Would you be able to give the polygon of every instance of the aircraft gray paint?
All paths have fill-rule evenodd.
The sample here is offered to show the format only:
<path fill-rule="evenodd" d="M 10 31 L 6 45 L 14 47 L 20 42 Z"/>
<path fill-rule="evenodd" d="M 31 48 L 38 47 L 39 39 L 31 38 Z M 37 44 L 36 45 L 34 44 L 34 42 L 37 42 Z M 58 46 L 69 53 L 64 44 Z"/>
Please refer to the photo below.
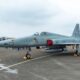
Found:
<path fill-rule="evenodd" d="M 76 45 L 76 53 L 78 51 L 80 42 L 80 35 L 79 24 L 76 24 L 75 28 L 73 32 L 72 36 L 65 36 L 53 33 L 45 32 L 41 32 L 39 35 L 38 33 L 31 36 L 17 39 L 12 40 L 8 40 L 2 41 L 0 43 L 0 47 L 5 47 L 20 48 L 35 47 L 39 48 L 39 46 L 44 46 L 51 47 L 55 49 L 56 47 L 56 49 L 61 48 L 62 50 L 66 47 L 64 46 L 70 45 L 74 45 L 72 46 Z"/>

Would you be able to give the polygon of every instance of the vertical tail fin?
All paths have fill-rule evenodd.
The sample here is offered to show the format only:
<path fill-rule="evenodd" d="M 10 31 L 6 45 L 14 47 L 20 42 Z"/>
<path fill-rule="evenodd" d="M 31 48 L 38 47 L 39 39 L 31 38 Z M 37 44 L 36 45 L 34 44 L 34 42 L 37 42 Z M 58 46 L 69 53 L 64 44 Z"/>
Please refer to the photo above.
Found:
<path fill-rule="evenodd" d="M 80 37 L 80 33 L 79 24 L 76 24 L 75 28 L 73 32 L 72 37 Z"/>

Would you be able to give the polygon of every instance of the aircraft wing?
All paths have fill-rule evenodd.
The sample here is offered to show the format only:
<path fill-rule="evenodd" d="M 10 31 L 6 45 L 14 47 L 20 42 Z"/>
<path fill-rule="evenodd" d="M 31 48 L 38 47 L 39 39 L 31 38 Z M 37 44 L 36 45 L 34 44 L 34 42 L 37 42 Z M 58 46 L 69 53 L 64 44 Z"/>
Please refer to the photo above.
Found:
<path fill-rule="evenodd" d="M 74 38 L 65 38 L 63 39 L 49 39 L 47 40 L 47 44 L 48 46 L 59 45 L 69 45 L 76 44 L 80 44 L 80 39 Z"/>

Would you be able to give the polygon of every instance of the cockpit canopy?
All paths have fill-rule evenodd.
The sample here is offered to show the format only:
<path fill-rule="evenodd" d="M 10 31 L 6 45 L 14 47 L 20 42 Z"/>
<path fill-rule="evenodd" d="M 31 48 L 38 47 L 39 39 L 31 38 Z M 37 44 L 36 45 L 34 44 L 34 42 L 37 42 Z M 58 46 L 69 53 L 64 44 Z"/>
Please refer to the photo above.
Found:
<path fill-rule="evenodd" d="M 53 35 L 53 33 L 47 32 L 41 32 L 40 35 L 37 31 L 34 35 L 35 36 L 40 36 L 38 35 L 42 36 L 51 35 Z"/>
<path fill-rule="evenodd" d="M 35 36 L 39 36 L 39 33 L 37 32 L 33 35 Z"/>
<path fill-rule="evenodd" d="M 42 36 L 46 35 L 44 36 L 49 35 L 53 35 L 53 33 L 47 32 L 41 32 L 40 35 Z"/>

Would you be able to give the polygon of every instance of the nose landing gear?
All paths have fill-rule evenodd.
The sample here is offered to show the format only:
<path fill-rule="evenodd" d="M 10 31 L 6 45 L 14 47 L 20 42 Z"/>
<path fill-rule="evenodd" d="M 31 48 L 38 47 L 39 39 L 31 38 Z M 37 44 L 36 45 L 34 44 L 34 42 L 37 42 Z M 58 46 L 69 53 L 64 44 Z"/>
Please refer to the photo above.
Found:
<path fill-rule="evenodd" d="M 31 54 L 26 54 L 26 59 L 31 59 Z"/>
<path fill-rule="evenodd" d="M 29 49 L 28 49 L 26 54 L 24 58 L 24 59 L 28 60 L 26 59 L 31 59 L 31 48 L 29 46 Z"/>

